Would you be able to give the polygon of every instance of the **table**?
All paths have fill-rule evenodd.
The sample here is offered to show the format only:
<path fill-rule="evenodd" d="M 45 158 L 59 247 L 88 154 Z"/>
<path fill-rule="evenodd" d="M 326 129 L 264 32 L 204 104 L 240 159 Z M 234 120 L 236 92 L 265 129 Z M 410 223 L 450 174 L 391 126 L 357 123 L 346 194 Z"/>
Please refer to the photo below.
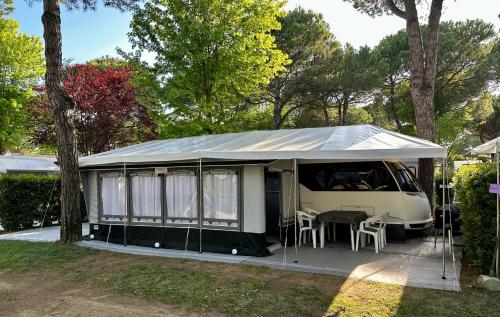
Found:
<path fill-rule="evenodd" d="M 340 223 L 349 224 L 350 226 L 351 244 L 352 250 L 355 250 L 354 237 L 354 231 L 358 229 L 361 222 L 368 218 L 366 212 L 357 210 L 332 210 L 318 214 L 315 219 L 315 226 L 317 227 L 319 222 L 320 230 L 320 247 L 324 249 L 324 231 L 325 223 Z"/>

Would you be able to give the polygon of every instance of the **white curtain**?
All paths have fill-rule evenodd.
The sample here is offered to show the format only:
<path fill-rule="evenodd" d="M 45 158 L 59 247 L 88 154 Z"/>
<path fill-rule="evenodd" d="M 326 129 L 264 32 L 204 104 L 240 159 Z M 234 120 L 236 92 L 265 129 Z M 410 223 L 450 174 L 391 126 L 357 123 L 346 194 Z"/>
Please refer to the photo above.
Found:
<path fill-rule="evenodd" d="M 237 220 L 237 211 L 238 207 L 237 192 L 238 188 L 237 175 L 234 171 L 229 171 L 215 171 L 205 172 L 203 176 L 203 196 L 204 218 L 214 219 Z"/>
<path fill-rule="evenodd" d="M 161 217 L 161 180 L 159 176 L 149 174 L 142 175 L 138 174 L 131 177 L 132 201 L 132 212 L 133 217 Z"/>
<path fill-rule="evenodd" d="M 102 213 L 103 215 L 118 216 L 125 216 L 125 177 L 122 175 L 104 175 L 101 179 L 101 191 Z"/>
<path fill-rule="evenodd" d="M 167 218 L 197 218 L 197 202 L 198 198 L 197 191 L 197 176 L 192 172 L 182 172 L 180 171 L 167 174 L 166 177 L 166 184 L 165 188 L 166 192 L 167 212 Z"/>

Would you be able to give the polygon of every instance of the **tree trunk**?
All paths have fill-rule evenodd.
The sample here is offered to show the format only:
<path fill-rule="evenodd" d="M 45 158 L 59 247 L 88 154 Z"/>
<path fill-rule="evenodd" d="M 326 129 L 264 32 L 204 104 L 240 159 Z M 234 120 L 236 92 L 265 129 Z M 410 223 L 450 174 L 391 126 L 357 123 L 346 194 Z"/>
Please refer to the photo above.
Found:
<path fill-rule="evenodd" d="M 282 117 L 282 112 L 283 108 L 279 96 L 279 92 L 277 92 L 274 97 L 273 110 L 273 116 L 271 130 L 276 130 L 280 128 L 283 120 Z"/>
<path fill-rule="evenodd" d="M 342 115 L 343 117 L 342 112 L 343 114 L 342 109 L 343 109 L 342 107 L 342 103 L 339 99 L 337 102 L 338 110 L 338 125 L 341 126 L 342 124 Z"/>
<path fill-rule="evenodd" d="M 397 15 L 405 19 L 411 60 L 411 76 L 410 87 L 415 110 L 416 129 L 418 137 L 434 142 L 435 138 L 434 107 L 434 91 L 437 62 L 438 34 L 443 0 L 432 0 L 428 21 L 428 31 L 425 43 L 422 38 L 417 9 L 415 0 L 404 0 L 405 12 L 398 11 L 393 1 L 389 0 L 390 9 Z M 431 203 L 433 195 L 434 161 L 431 159 L 419 159 L 419 180 Z"/>
<path fill-rule="evenodd" d="M 433 90 L 431 89 L 420 89 L 415 87 L 411 89 L 415 108 L 416 124 L 417 135 L 421 138 L 432 141 L 435 139 L 434 117 Z M 432 205 L 434 190 L 434 159 L 419 159 L 419 170 L 418 174 L 420 183 Z"/>
<path fill-rule="evenodd" d="M 0 143 L 0 155 L 4 155 L 6 153 L 6 149 L 5 145 L 1 140 Z"/>
<path fill-rule="evenodd" d="M 403 128 L 400 120 L 397 113 L 395 102 L 395 85 L 396 85 L 392 77 L 393 76 L 391 76 L 389 84 L 390 85 L 390 89 L 389 106 L 391 115 L 397 127 L 398 131 L 398 132 L 403 133 Z"/>
<path fill-rule="evenodd" d="M 330 122 L 328 110 L 328 107 L 325 105 L 322 110 L 323 110 L 324 122 L 325 126 L 328 127 L 330 126 Z"/>
<path fill-rule="evenodd" d="M 55 123 L 55 128 L 58 150 L 58 159 L 61 171 L 61 228 L 60 239 L 62 243 L 70 243 L 76 241 L 81 240 L 81 225 L 79 177 L 77 146 L 74 130 L 74 123 L 73 119 L 75 104 L 71 97 L 68 96 L 64 90 L 62 83 L 62 49 L 60 8 L 58 0 L 44 0 L 42 20 L 44 30 L 46 69 L 45 79 L 48 97 L 52 104 Z"/>
<path fill-rule="evenodd" d="M 348 96 L 344 96 L 343 101 L 341 106 L 342 108 L 340 120 L 340 125 L 342 126 L 346 125 L 347 121 L 347 114 L 349 103 L 349 98 Z"/>

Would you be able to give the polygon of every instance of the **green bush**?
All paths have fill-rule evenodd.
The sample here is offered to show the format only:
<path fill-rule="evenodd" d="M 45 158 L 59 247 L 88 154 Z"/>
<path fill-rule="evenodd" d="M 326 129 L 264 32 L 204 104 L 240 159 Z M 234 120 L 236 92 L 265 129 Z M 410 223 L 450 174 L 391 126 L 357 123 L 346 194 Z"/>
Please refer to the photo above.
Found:
<path fill-rule="evenodd" d="M 461 167 L 456 174 L 453 180 L 455 188 L 455 193 L 460 203 L 461 212 L 460 216 L 463 222 L 462 229 L 465 242 L 465 252 L 475 266 L 479 268 L 485 273 L 487 273 L 491 264 L 495 245 L 496 227 L 496 195 L 489 193 L 489 183 L 496 183 L 496 169 L 494 163 L 479 163 Z"/>
<path fill-rule="evenodd" d="M 60 176 L 54 176 L 27 174 L 22 174 L 18 175 L 4 175 L 0 177 L 0 222 L 6 231 L 10 231 L 31 228 L 35 221 L 41 222 L 45 217 L 44 226 L 52 225 L 52 221 L 59 221 L 60 213 Z"/>

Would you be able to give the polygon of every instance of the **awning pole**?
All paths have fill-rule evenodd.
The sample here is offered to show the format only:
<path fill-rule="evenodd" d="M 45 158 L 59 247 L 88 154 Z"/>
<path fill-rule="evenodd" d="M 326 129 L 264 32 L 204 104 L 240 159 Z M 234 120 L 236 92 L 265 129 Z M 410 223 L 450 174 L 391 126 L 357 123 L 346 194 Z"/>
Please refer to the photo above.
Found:
<path fill-rule="evenodd" d="M 496 241 L 496 273 L 496 277 L 498 278 L 500 277 L 499 270 L 499 253 L 500 229 L 500 213 L 499 208 L 500 210 L 499 204 L 500 194 L 497 190 L 496 199 L 497 220 Z M 497 182 L 496 180 L 497 186 L 500 184 L 499 180 L 500 176 L 499 163 L 499 158 L 500 154 L 499 149 L 497 149 L 496 158 L 496 162 Z"/>
<path fill-rule="evenodd" d="M 125 208 L 124 227 L 124 243 L 123 241 L 124 246 L 127 246 L 127 234 L 126 229 L 127 225 L 128 213 L 128 190 L 126 172 L 126 164 L 124 161 L 124 184 L 125 196 L 124 194 L 125 200 Z"/>
<path fill-rule="evenodd" d="M 442 232 L 442 249 L 443 247 L 442 254 L 442 279 L 446 279 L 446 263 L 445 256 L 446 258 L 445 249 L 446 233 L 445 224 L 446 220 L 445 203 L 445 187 L 446 165 L 446 157 L 443 157 L 442 166 L 442 179 L 443 177 L 442 184 Z"/>
<path fill-rule="evenodd" d="M 199 162 L 199 178 L 198 176 L 199 183 L 198 202 L 199 208 L 198 206 L 199 222 L 199 253 L 202 253 L 202 202 L 203 189 L 202 176 L 202 160 L 200 157 Z"/>
<path fill-rule="evenodd" d="M 294 206 L 294 236 L 295 250 L 296 256 L 298 255 L 297 238 L 297 213 L 296 215 L 297 209 L 297 160 L 293 158 L 293 184 L 294 192 L 293 196 L 294 200 L 293 204 Z"/>

